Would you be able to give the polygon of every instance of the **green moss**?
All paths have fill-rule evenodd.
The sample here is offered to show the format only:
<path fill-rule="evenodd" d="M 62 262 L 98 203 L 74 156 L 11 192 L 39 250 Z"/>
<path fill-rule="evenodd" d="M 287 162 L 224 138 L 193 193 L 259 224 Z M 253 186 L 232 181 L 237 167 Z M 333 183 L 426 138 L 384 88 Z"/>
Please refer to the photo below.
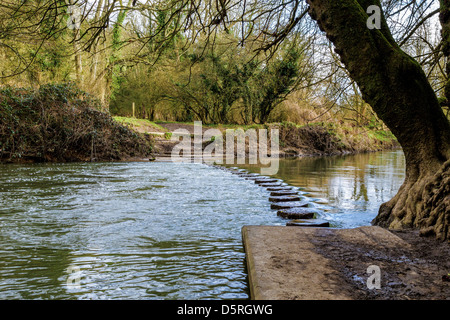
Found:
<path fill-rule="evenodd" d="M 374 139 L 379 141 L 386 142 L 394 141 L 396 140 L 395 136 L 389 131 L 377 130 L 375 131 L 369 131 L 367 132 L 368 136 Z"/>

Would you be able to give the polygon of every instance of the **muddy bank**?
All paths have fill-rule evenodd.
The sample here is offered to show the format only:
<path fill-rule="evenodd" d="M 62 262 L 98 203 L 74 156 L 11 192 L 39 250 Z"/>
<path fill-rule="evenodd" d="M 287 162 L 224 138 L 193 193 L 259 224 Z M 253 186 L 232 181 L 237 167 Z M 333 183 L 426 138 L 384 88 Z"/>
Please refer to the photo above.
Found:
<path fill-rule="evenodd" d="M 420 237 L 418 231 L 406 231 L 398 232 L 392 231 L 390 232 L 404 241 L 404 245 L 386 247 L 381 245 L 368 244 L 361 241 L 349 241 L 338 234 L 328 233 L 326 243 L 312 240 L 315 246 L 314 250 L 331 261 L 331 266 L 337 270 L 342 284 L 342 289 L 348 292 L 352 292 L 352 299 L 403 300 L 443 300 L 450 299 L 450 245 L 446 242 L 441 242 L 434 239 Z M 367 284 L 367 267 L 376 264 L 381 270 L 381 281 L 379 289 L 368 289 Z"/>
<path fill-rule="evenodd" d="M 299 127 L 293 124 L 271 125 L 271 127 L 279 129 L 280 141 L 280 156 L 286 157 L 305 156 L 327 156 L 380 151 L 399 147 L 398 143 L 394 137 L 388 133 L 382 132 L 368 132 L 348 131 L 324 124 L 320 125 L 303 126 Z"/>

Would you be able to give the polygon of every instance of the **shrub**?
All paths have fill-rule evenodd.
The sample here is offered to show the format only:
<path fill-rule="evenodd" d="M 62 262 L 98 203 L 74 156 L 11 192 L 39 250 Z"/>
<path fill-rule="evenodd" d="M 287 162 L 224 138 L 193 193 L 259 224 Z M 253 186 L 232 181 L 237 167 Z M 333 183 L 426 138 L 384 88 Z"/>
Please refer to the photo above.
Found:
<path fill-rule="evenodd" d="M 107 113 L 100 111 L 101 103 L 86 93 L 81 91 L 72 83 L 52 84 L 41 86 L 38 90 L 8 87 L 0 89 L 0 159 L 8 161 L 30 160 L 35 161 L 98 161 L 119 160 L 134 157 L 145 157 L 151 155 L 152 143 L 149 137 L 142 136 L 118 123 Z"/>

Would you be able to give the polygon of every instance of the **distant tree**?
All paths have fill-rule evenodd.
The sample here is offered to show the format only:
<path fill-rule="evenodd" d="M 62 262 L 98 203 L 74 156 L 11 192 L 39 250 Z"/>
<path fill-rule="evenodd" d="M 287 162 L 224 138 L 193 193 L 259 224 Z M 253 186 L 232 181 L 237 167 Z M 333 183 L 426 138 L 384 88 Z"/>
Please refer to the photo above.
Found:
<path fill-rule="evenodd" d="M 301 60 L 300 48 L 296 47 L 290 47 L 280 54 L 284 55 L 278 60 L 268 65 L 257 75 L 253 90 L 258 98 L 252 103 L 258 107 L 254 108 L 253 121 L 261 123 L 265 123 L 269 117 L 274 108 L 279 105 L 282 101 L 286 99 L 287 95 L 295 89 L 304 75 L 300 66 L 300 58 Z"/>

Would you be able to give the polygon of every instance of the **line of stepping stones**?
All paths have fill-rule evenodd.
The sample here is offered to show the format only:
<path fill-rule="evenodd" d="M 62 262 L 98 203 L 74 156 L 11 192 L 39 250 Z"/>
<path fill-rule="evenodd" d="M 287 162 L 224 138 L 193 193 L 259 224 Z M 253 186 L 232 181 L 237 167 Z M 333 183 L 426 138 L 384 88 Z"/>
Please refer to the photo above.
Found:
<path fill-rule="evenodd" d="M 267 189 L 270 193 L 269 200 L 271 203 L 271 209 L 277 210 L 277 215 L 286 219 L 291 219 L 285 224 L 289 226 L 316 227 L 330 227 L 329 221 L 318 219 L 318 211 L 308 207 L 310 203 L 306 197 L 299 195 L 299 192 L 288 186 L 280 180 L 260 175 L 256 173 L 250 173 L 246 170 L 235 167 L 228 168 L 223 166 L 215 165 L 214 167 L 231 172 L 247 180 L 252 180 L 258 185 Z"/>

